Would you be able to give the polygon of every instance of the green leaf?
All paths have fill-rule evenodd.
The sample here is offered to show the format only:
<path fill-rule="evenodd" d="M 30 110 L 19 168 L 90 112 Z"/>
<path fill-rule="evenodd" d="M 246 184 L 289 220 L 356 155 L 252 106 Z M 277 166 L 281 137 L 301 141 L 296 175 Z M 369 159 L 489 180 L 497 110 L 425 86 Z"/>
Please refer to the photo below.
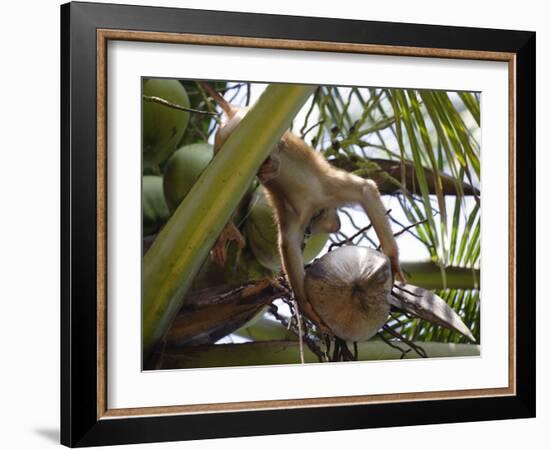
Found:
<path fill-rule="evenodd" d="M 458 94 L 476 122 L 479 127 L 480 125 L 480 110 L 479 103 L 473 94 L 469 92 L 458 92 Z"/>

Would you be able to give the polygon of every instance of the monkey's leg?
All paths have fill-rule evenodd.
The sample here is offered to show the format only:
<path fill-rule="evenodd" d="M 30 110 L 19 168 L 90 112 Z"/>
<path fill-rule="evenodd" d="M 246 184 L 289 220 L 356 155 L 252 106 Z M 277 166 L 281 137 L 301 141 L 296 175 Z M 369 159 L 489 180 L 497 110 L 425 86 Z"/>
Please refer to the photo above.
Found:
<path fill-rule="evenodd" d="M 361 192 L 362 194 L 360 203 L 367 214 L 372 224 L 379 239 L 383 252 L 389 257 L 391 264 L 393 277 L 405 282 L 405 277 L 401 269 L 399 261 L 398 247 L 391 229 L 381 197 L 375 182 L 371 180 L 362 180 L 361 185 Z"/>
<path fill-rule="evenodd" d="M 323 322 L 308 300 L 305 291 L 305 284 L 304 286 L 305 274 L 304 265 L 301 247 L 304 235 L 304 231 L 298 219 L 294 214 L 287 212 L 286 217 L 279 217 L 279 242 L 281 261 L 286 275 L 299 307 L 300 311 L 313 321 L 321 332 L 327 334 L 333 334 L 330 330 Z"/>
<path fill-rule="evenodd" d="M 231 220 L 225 227 L 222 231 L 217 240 L 214 246 L 211 251 L 211 255 L 213 262 L 222 267 L 224 266 L 227 258 L 226 243 L 229 241 L 236 241 L 238 245 L 241 249 L 245 246 L 245 242 L 244 238 L 238 229 Z"/>

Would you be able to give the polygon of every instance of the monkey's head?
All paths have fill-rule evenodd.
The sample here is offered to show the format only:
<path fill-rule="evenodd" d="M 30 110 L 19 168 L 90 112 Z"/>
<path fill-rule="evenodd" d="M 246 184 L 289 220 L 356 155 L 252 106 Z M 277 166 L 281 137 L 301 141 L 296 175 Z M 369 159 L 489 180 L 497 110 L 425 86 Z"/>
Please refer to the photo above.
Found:
<path fill-rule="evenodd" d="M 334 233 L 340 230 L 341 225 L 339 217 L 336 208 L 323 208 L 316 214 L 312 218 L 309 225 L 308 230 L 311 234 L 328 233 Z"/>

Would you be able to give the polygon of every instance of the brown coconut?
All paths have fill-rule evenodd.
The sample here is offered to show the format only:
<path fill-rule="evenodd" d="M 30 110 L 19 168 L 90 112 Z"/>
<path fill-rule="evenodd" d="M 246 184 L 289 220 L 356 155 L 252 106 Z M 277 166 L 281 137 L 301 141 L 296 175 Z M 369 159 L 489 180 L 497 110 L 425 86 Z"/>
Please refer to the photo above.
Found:
<path fill-rule="evenodd" d="M 389 301 L 392 284 L 391 264 L 387 256 L 370 248 L 355 246 L 345 246 L 328 253 L 310 265 L 306 271 L 305 288 L 308 299 L 320 317 L 330 328 L 336 336 L 347 341 L 365 341 L 372 337 L 383 325 L 388 317 L 390 309 Z"/>

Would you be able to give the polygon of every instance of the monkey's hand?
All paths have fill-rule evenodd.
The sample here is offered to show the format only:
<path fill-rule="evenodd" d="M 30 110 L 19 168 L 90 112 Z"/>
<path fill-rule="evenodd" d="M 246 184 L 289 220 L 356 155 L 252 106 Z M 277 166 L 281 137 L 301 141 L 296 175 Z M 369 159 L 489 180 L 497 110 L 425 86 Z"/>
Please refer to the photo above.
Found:
<path fill-rule="evenodd" d="M 406 278 L 400 266 L 398 256 L 395 256 L 390 258 L 392 274 L 392 275 L 394 282 L 396 278 L 403 283 L 407 283 Z"/>
<path fill-rule="evenodd" d="M 215 244 L 211 252 L 211 256 L 214 263 L 222 267 L 225 265 L 227 258 L 226 242 L 230 241 L 235 241 L 240 248 L 243 248 L 245 246 L 245 242 L 244 238 L 238 229 L 231 220 L 225 227 L 222 231 Z"/>
<path fill-rule="evenodd" d="M 262 165 L 259 170 L 257 175 L 260 182 L 263 184 L 275 178 L 279 175 L 280 171 L 280 162 L 279 157 L 275 154 L 271 154 Z"/>

